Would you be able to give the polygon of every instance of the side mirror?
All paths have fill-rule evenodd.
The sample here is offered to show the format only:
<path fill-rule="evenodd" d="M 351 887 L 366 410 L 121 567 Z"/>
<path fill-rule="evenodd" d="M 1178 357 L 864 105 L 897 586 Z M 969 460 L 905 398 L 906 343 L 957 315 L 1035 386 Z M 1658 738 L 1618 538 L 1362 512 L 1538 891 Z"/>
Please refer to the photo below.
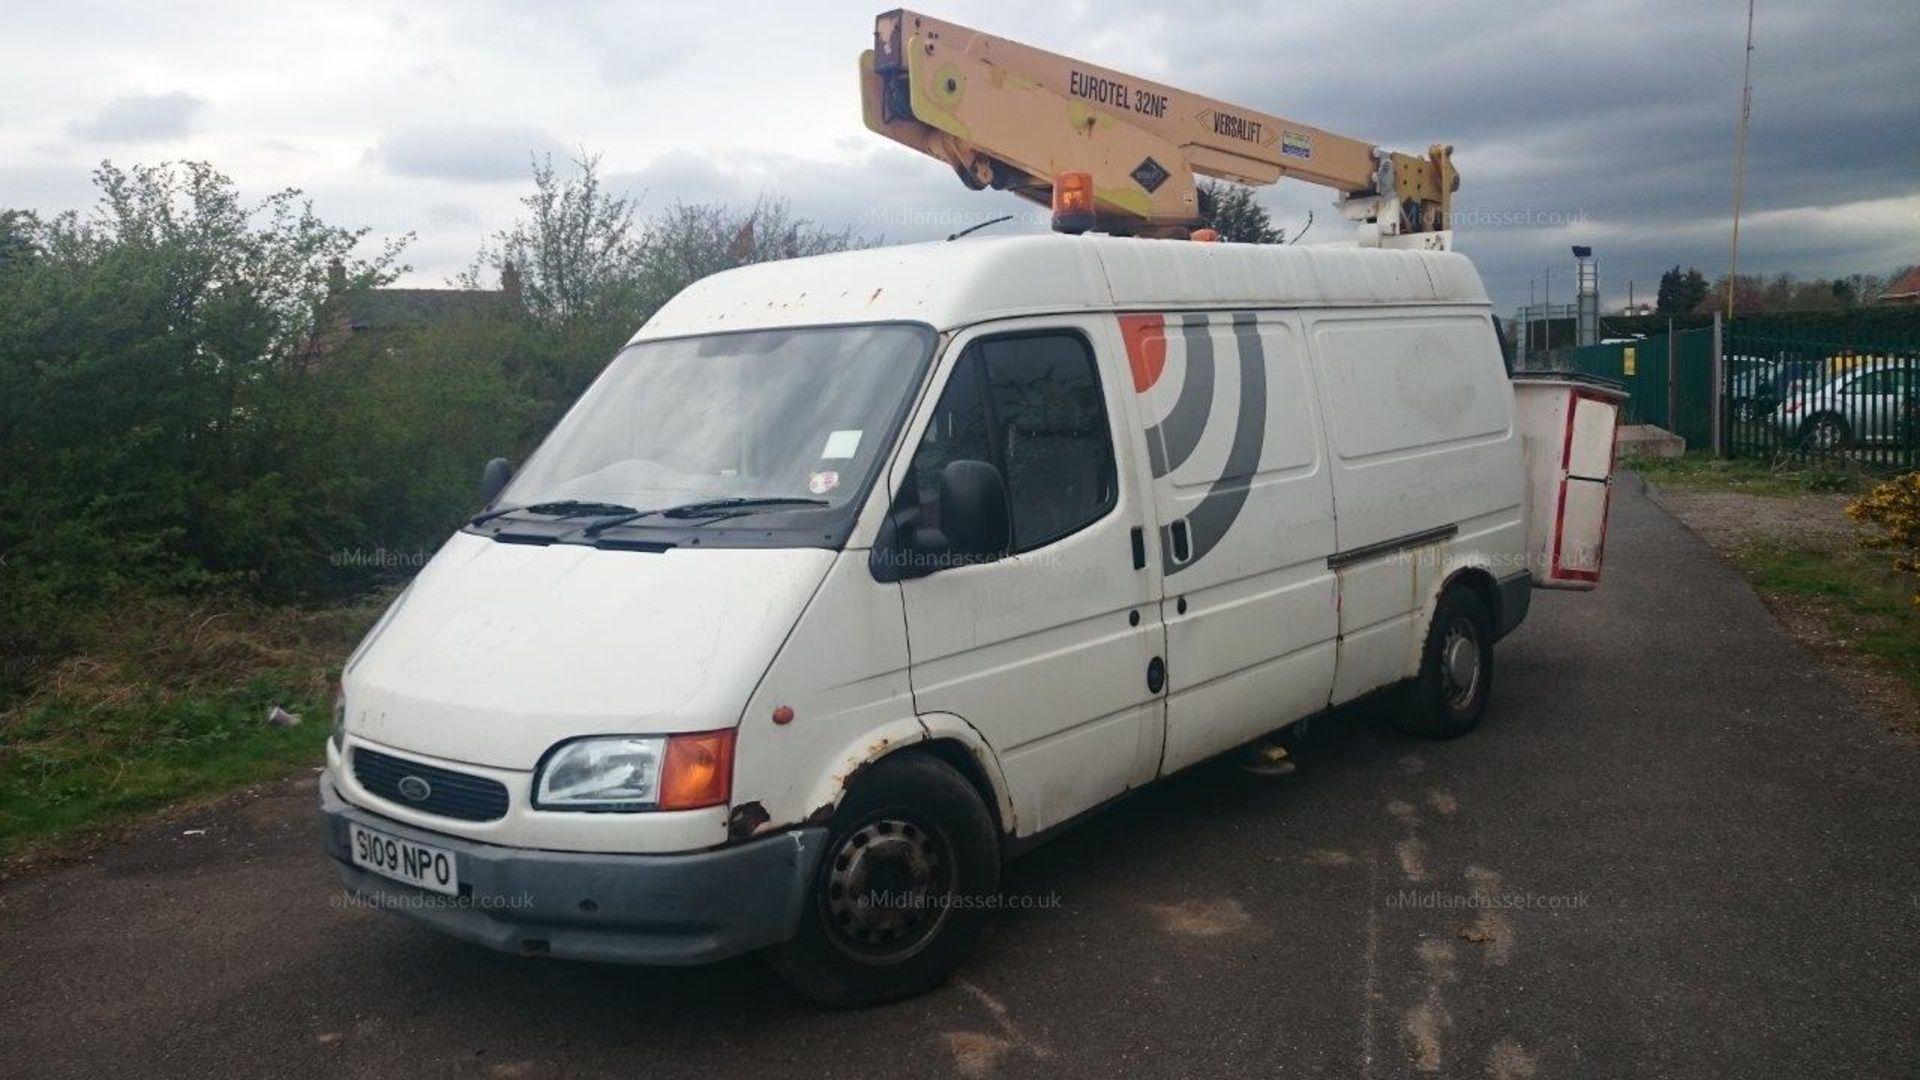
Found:
<path fill-rule="evenodd" d="M 976 460 L 958 460 L 947 463 L 942 470 L 939 483 L 940 527 L 948 543 L 948 555 L 961 563 L 997 560 L 1008 553 L 1011 541 L 1010 507 L 1006 484 L 998 469 L 990 463 Z"/>
<path fill-rule="evenodd" d="M 512 477 L 512 468 L 508 460 L 502 457 L 497 457 L 488 461 L 483 469 L 482 481 L 484 505 L 490 505 L 505 487 Z"/>

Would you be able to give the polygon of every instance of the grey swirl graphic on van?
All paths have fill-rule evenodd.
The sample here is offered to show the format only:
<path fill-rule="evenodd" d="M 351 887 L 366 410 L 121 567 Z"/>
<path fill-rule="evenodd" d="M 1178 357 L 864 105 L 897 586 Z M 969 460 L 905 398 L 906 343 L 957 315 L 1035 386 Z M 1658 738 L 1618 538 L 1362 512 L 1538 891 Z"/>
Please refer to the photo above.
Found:
<path fill-rule="evenodd" d="M 1186 374 L 1175 403 L 1161 423 L 1147 428 L 1147 445 L 1153 476 L 1158 479 L 1184 464 L 1197 446 L 1203 434 L 1212 402 L 1215 383 L 1215 360 L 1206 314 L 1190 313 L 1182 316 L 1182 335 L 1187 355 Z"/>
<path fill-rule="evenodd" d="M 1240 400 L 1227 459 L 1209 491 L 1187 516 L 1161 527 L 1163 572 L 1169 576 L 1196 563 L 1219 543 L 1245 506 L 1252 477 L 1257 473 L 1265 434 L 1267 395 L 1265 357 L 1253 313 L 1233 313 L 1232 320 L 1240 373 Z M 1166 417 L 1146 431 L 1150 462 L 1155 479 L 1163 478 L 1190 459 L 1209 423 L 1216 372 L 1210 316 L 1202 312 L 1181 315 L 1181 332 L 1187 355 L 1185 379 Z M 1150 393 L 1164 371 L 1166 358 L 1166 317 L 1159 315 L 1124 315 L 1119 317 L 1137 394 Z"/>

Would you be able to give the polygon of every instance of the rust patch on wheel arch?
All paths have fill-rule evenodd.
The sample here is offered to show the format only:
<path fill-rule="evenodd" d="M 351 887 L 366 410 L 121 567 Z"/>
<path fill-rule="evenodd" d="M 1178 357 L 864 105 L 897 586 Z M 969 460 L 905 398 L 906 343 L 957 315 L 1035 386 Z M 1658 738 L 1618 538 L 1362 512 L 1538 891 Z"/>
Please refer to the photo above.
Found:
<path fill-rule="evenodd" d="M 770 821 L 770 815 L 759 801 L 750 801 L 734 808 L 729 817 L 729 837 L 734 840 L 741 840 L 749 838 Z"/>

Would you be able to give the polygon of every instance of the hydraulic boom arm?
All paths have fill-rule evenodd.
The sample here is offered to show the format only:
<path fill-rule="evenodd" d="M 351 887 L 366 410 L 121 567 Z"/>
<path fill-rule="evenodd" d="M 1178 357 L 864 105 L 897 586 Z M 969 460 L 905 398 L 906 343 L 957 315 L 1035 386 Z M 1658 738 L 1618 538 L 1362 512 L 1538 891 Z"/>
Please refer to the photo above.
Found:
<path fill-rule="evenodd" d="M 865 124 L 884 136 L 949 164 L 969 187 L 1005 189 L 1043 204 L 1051 204 L 1055 178 L 1069 172 L 1091 175 L 1094 229 L 1150 236 L 1184 236 L 1201 225 L 1194 174 L 1262 186 L 1290 176 L 1338 190 L 1342 212 L 1381 239 L 1405 235 L 1407 246 L 1448 247 L 1450 197 L 1458 184 L 1449 146 L 1434 144 L 1425 158 L 1387 151 L 1365 142 L 1159 84 L 906 10 L 896 10 L 876 17 L 874 48 L 860 57 Z"/>

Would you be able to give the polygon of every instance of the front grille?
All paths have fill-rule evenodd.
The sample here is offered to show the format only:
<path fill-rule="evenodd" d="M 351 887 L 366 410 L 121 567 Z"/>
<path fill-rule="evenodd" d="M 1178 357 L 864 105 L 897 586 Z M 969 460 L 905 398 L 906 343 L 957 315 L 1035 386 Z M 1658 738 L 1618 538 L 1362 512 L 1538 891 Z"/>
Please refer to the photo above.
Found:
<path fill-rule="evenodd" d="M 360 784 L 375 795 L 399 805 L 415 808 L 428 813 L 468 821 L 492 821 L 505 816 L 510 800 L 505 786 L 493 780 L 404 759 L 356 746 L 352 754 L 354 775 Z M 402 792 L 402 780 L 410 777 L 424 781 L 430 790 L 424 798 L 414 798 Z"/>

